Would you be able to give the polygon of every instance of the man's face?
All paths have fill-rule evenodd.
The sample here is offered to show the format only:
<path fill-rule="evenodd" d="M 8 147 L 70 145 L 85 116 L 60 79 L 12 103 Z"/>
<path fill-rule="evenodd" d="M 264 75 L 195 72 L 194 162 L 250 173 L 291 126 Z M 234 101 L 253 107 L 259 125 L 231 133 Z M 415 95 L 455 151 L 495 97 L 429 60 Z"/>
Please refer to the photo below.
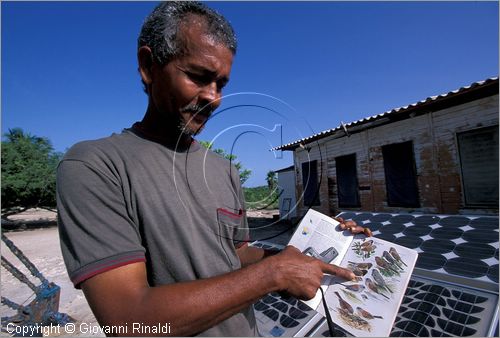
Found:
<path fill-rule="evenodd" d="M 162 66 L 153 67 L 153 81 L 151 87 L 151 99 L 158 113 L 166 116 L 169 123 L 176 123 L 183 134 L 195 135 L 201 131 L 205 123 L 213 111 L 219 106 L 223 88 L 229 80 L 233 57 L 232 52 L 223 45 L 213 40 L 210 36 L 206 35 L 203 22 L 198 22 L 190 19 L 191 23 L 180 26 L 180 35 L 184 40 L 184 53 L 179 57 Z"/>

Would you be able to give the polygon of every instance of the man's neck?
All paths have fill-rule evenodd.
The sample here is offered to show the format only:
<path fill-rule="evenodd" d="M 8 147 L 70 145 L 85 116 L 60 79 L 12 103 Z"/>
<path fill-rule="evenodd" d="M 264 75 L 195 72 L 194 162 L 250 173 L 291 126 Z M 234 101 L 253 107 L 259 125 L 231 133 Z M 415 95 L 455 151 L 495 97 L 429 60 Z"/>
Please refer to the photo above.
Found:
<path fill-rule="evenodd" d="M 173 149 L 178 149 L 182 151 L 188 148 L 193 141 L 192 137 L 181 132 L 176 121 L 170 121 L 166 118 L 158 118 L 159 114 L 153 114 L 148 110 L 142 120 L 134 125 L 134 128 L 138 131 L 145 137 L 151 140 L 165 145 Z"/>

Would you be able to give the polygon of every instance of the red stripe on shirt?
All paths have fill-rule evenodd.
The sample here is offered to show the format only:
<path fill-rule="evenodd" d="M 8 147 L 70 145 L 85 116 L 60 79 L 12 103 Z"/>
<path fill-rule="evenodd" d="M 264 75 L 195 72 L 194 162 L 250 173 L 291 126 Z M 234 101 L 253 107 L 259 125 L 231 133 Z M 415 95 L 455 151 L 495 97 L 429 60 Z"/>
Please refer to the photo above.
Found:
<path fill-rule="evenodd" d="M 129 260 L 122 261 L 116 262 L 118 263 L 105 264 L 106 266 L 100 268 L 96 267 L 90 271 L 81 275 L 74 276 L 71 280 L 76 288 L 80 288 L 79 284 L 88 279 L 94 276 L 107 271 L 123 266 L 134 263 L 141 262 L 145 262 L 147 258 L 143 257 L 138 258 L 134 258 Z"/>

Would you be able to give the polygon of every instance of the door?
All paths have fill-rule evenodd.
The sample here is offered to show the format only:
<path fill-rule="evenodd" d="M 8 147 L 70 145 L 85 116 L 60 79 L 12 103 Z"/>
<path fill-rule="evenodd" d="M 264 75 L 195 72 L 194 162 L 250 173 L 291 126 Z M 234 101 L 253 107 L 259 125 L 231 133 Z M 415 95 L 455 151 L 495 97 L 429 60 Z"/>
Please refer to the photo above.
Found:
<path fill-rule="evenodd" d="M 499 200 L 499 165 L 498 126 L 495 126 L 459 133 L 457 135 L 460 158 L 465 205 L 473 207 L 490 206 L 498 206 Z"/>
<path fill-rule="evenodd" d="M 302 181 L 304 189 L 304 206 L 316 206 L 320 205 L 319 194 L 318 174 L 317 167 L 317 160 L 308 162 L 302 163 Z"/>
<path fill-rule="evenodd" d="M 420 207 L 419 200 L 413 145 L 412 141 L 387 145 L 382 147 L 386 183 L 387 193 L 387 201 L 389 206 L 400 207 Z"/>
<path fill-rule="evenodd" d="M 337 185 L 338 203 L 339 207 L 359 207 L 360 203 L 358 189 L 358 182 L 356 164 L 356 156 L 354 153 L 349 155 L 341 156 L 335 158 Z"/>

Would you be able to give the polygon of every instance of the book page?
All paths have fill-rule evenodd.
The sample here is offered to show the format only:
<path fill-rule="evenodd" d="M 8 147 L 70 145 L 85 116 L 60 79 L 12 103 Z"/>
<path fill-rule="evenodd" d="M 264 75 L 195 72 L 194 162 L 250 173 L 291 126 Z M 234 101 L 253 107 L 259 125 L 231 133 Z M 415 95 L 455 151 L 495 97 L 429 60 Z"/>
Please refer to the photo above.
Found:
<path fill-rule="evenodd" d="M 338 229 L 338 222 L 331 218 L 312 209 L 310 209 L 303 218 L 294 234 L 290 240 L 289 244 L 297 248 L 307 255 L 317 258 L 327 263 L 338 265 L 347 251 L 350 243 L 353 239 L 351 235 L 346 235 Z"/>
<path fill-rule="evenodd" d="M 353 238 L 352 235 L 347 235 L 337 227 L 339 222 L 325 215 L 314 210 L 310 209 L 303 218 L 291 239 L 289 244 L 299 249 L 305 254 L 319 259 L 327 263 L 332 264 L 339 265 L 343 257 L 346 253 Z M 316 310 L 321 302 L 321 293 L 318 289 L 316 296 L 312 299 L 308 301 L 304 301 L 305 304 Z M 322 288 L 325 292 L 330 282 L 330 276 L 325 275 L 322 282 Z"/>
<path fill-rule="evenodd" d="M 351 269 L 357 275 L 357 282 L 341 280 L 335 277 L 330 278 L 330 285 L 325 294 L 330 313 L 334 322 L 355 336 L 389 336 L 418 256 L 416 251 L 374 237 L 356 236 L 339 266 Z M 323 306 L 316 310 L 324 315 Z"/>

